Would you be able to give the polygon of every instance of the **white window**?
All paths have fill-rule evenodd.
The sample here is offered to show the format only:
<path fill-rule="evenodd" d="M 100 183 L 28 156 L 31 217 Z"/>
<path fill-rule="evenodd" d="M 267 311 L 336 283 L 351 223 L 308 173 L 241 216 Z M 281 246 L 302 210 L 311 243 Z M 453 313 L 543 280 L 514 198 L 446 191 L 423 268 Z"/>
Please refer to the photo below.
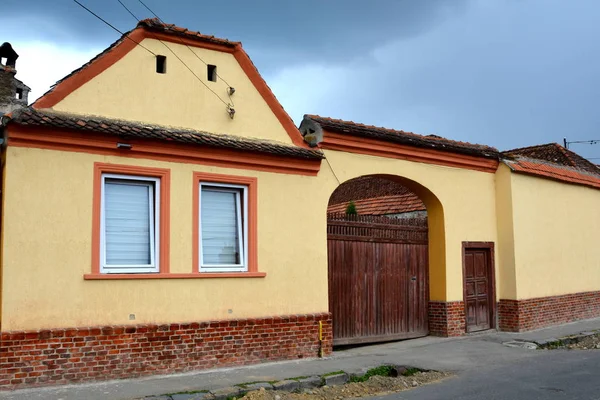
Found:
<path fill-rule="evenodd" d="M 100 245 L 101 267 L 101 273 L 150 273 L 159 271 L 159 243 L 160 179 L 156 178 L 110 174 L 102 174 L 101 216 L 101 241 Z"/>
<path fill-rule="evenodd" d="M 247 187 L 242 185 L 207 183 L 201 182 L 199 186 L 199 200 L 200 204 L 199 221 L 199 246 L 200 272 L 238 272 L 247 271 L 247 191 Z"/>

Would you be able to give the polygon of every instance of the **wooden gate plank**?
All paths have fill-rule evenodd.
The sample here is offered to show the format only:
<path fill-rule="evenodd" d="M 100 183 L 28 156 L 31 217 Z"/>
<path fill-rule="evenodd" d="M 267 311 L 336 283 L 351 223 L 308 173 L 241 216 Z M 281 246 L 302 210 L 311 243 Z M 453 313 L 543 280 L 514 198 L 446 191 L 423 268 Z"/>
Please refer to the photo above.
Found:
<path fill-rule="evenodd" d="M 387 218 L 366 216 L 328 218 L 329 300 L 330 310 L 333 315 L 334 345 L 383 341 L 417 337 L 427 335 L 428 269 L 427 220 L 422 218 L 405 221 L 394 220 Z"/>

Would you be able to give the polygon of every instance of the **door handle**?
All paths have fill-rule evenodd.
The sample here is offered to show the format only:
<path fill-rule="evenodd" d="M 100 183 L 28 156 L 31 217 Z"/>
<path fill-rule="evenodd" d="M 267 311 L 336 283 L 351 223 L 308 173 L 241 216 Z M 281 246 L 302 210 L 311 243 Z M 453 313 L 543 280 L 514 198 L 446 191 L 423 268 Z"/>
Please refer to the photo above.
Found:
<path fill-rule="evenodd" d="M 412 278 L 411 276 L 411 281 L 415 281 L 418 279 L 416 278 L 418 277 L 414 276 Z"/>

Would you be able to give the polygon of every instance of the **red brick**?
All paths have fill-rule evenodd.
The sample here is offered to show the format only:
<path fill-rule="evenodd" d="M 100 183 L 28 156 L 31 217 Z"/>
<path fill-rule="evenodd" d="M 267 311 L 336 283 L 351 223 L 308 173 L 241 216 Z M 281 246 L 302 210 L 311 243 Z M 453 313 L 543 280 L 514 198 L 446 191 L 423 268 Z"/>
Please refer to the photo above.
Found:
<path fill-rule="evenodd" d="M 4 374 L 0 376 L 0 390 L 16 388 L 133 377 L 189 371 L 209 368 L 251 364 L 269 360 L 283 360 L 317 356 L 318 346 L 318 321 L 324 321 L 324 334 L 323 347 L 325 356 L 331 352 L 332 340 L 331 316 L 327 313 L 306 315 L 280 316 L 258 319 L 165 324 L 159 325 L 83 327 L 32 332 L 1 332 L 0 369 Z"/>
<path fill-rule="evenodd" d="M 578 320 L 592 318 L 600 316 L 600 291 L 595 292 L 587 292 L 540 298 L 521 300 L 513 300 L 501 299 L 498 304 L 499 328 L 504 331 L 519 332 L 531 330 L 554 325 L 566 323 Z"/>

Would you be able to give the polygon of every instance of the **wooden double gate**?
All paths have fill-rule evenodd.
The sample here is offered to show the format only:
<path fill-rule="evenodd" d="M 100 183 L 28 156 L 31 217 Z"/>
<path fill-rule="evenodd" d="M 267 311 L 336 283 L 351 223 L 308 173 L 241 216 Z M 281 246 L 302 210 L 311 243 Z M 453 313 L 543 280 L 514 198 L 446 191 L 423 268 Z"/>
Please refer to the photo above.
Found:
<path fill-rule="evenodd" d="M 426 218 L 398 219 L 376 216 L 330 215 L 328 217 L 328 244 L 329 308 L 333 318 L 334 345 L 369 343 L 426 336 L 428 332 L 428 232 Z"/>

